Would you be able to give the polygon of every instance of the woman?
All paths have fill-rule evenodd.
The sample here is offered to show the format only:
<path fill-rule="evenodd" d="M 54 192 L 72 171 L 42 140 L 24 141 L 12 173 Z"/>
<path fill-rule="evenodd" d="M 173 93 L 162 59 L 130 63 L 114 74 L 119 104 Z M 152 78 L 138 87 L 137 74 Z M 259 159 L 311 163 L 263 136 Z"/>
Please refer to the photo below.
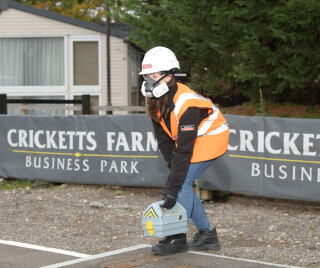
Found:
<path fill-rule="evenodd" d="M 185 234 L 172 235 L 167 237 L 152 247 L 152 253 L 159 255 L 166 255 L 189 250 L 219 250 L 220 246 L 215 228 L 211 226 L 201 202 L 193 191 L 193 183 L 208 167 L 216 158 L 224 154 L 227 150 L 229 134 L 229 129 L 226 121 L 219 110 L 210 100 L 199 95 L 184 85 L 176 82 L 173 72 L 174 69 L 180 69 L 179 63 L 175 55 L 170 49 L 163 47 L 155 47 L 148 51 L 143 60 L 140 75 L 144 75 L 144 81 L 141 89 L 142 93 L 147 99 L 147 112 L 152 121 L 159 148 L 169 166 L 170 172 L 163 194 L 164 203 L 161 207 L 169 209 L 173 207 L 177 201 L 186 209 L 188 218 L 192 219 L 198 230 L 192 242 L 187 243 Z"/>

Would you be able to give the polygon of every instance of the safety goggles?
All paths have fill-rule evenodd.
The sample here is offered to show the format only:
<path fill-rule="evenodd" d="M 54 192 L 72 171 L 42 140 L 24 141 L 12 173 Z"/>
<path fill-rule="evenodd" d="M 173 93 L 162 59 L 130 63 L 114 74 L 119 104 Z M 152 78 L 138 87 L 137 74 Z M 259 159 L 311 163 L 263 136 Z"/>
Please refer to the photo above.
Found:
<path fill-rule="evenodd" d="M 167 75 L 163 77 L 162 77 L 157 81 L 159 82 L 160 81 L 170 73 L 166 71 L 162 71 L 157 73 L 161 74 L 159 75 L 163 75 L 167 73 Z M 147 80 L 149 74 L 143 74 L 144 81 L 145 80 Z"/>

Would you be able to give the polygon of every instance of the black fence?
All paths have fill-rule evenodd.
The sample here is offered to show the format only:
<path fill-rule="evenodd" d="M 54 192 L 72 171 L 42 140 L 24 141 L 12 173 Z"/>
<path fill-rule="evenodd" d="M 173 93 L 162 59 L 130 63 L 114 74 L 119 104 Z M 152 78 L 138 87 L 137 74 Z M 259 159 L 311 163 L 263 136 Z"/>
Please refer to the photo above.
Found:
<path fill-rule="evenodd" d="M 89 115 L 91 110 L 90 103 L 90 95 L 81 95 L 81 99 L 75 100 L 63 100 L 55 99 L 57 100 L 51 99 L 8 99 L 6 94 L 0 94 L 0 114 L 7 114 L 7 104 L 13 104 L 11 103 L 18 104 L 81 104 L 82 106 L 82 114 L 85 115 Z"/>

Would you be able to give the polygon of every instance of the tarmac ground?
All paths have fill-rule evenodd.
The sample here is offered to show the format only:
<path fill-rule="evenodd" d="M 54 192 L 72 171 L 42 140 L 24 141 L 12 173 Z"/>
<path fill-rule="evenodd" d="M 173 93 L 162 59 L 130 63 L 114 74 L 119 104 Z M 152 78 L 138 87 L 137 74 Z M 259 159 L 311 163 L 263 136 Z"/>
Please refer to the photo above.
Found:
<path fill-rule="evenodd" d="M 141 244 L 131 247 L 103 253 L 95 255 L 89 255 L 73 252 L 27 244 L 9 241 L 0 240 L 0 267 L 29 268 L 56 268 L 60 267 L 79 268 L 129 268 L 133 267 L 150 268 L 234 268 L 278 268 L 282 267 L 293 268 L 297 267 L 255 261 L 235 258 L 201 252 L 190 251 L 167 256 L 156 256 L 151 254 L 150 245 Z"/>

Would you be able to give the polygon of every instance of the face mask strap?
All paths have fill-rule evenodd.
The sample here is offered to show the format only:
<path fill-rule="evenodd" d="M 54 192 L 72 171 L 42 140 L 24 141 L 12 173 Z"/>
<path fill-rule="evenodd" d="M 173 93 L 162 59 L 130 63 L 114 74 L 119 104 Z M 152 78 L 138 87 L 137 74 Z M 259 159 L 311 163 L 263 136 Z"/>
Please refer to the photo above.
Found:
<path fill-rule="evenodd" d="M 155 82 L 154 85 L 155 85 L 159 84 L 161 80 L 162 80 L 170 74 L 170 72 L 165 72 L 165 75 Z M 160 74 L 161 74 L 161 73 L 160 72 Z"/>
<path fill-rule="evenodd" d="M 168 71 L 164 72 L 160 72 L 160 75 L 166 74 L 154 83 L 159 83 L 162 79 L 168 76 L 171 72 L 172 71 Z M 147 74 L 143 74 L 144 81 L 145 80 L 147 80 Z"/>

